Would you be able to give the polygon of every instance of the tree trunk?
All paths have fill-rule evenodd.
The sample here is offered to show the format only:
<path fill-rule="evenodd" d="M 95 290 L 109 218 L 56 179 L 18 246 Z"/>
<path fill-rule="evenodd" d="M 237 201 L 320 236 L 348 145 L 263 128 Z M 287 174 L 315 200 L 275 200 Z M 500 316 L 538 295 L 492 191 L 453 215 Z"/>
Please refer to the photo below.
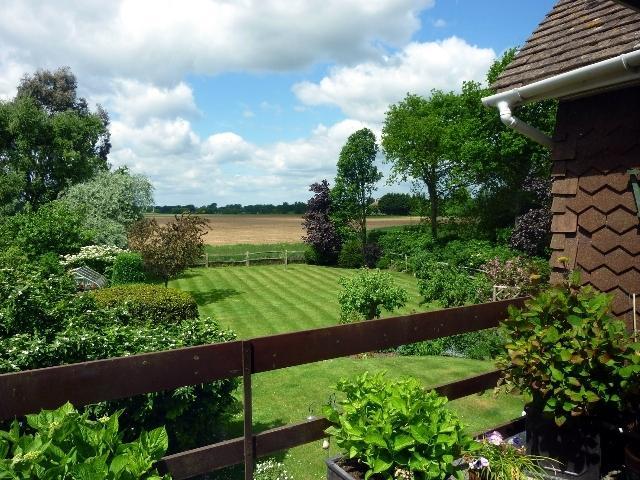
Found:
<path fill-rule="evenodd" d="M 363 266 L 366 266 L 366 262 L 365 255 L 367 239 L 366 213 L 366 205 L 363 210 L 363 214 L 361 222 L 361 238 L 362 246 L 361 246 L 363 258 Z"/>
<path fill-rule="evenodd" d="M 434 179 L 426 180 L 427 190 L 429 195 L 430 205 L 430 216 L 431 230 L 434 240 L 437 239 L 437 221 L 439 206 L 439 202 L 436 183 Z"/>

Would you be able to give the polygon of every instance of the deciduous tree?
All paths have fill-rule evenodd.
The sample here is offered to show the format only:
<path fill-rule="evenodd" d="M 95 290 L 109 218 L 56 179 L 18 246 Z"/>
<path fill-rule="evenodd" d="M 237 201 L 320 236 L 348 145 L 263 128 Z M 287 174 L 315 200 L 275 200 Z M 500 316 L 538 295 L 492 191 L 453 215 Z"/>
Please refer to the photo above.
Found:
<path fill-rule="evenodd" d="M 334 187 L 332 191 L 332 199 L 334 203 L 333 216 L 342 227 L 350 227 L 357 231 L 361 240 L 363 255 L 366 243 L 367 228 L 366 223 L 368 206 L 377 181 L 381 179 L 382 175 L 374 164 L 378 151 L 378 147 L 374 133 L 366 127 L 350 135 L 346 143 L 341 150 L 337 165 L 337 171 Z"/>
<path fill-rule="evenodd" d="M 326 179 L 321 181 L 311 184 L 309 188 L 314 194 L 307 203 L 306 212 L 303 217 L 303 227 L 307 233 L 302 240 L 312 247 L 315 253 L 318 263 L 323 264 L 334 264 L 341 246 L 341 240 L 331 219 L 331 201 L 330 188 Z"/>
<path fill-rule="evenodd" d="M 166 288 L 170 279 L 176 276 L 194 263 L 197 258 L 204 253 L 204 243 L 203 238 L 208 228 L 208 220 L 189 214 L 176 215 L 174 221 L 160 226 L 156 220 L 146 218 L 134 223 L 129 233 L 129 245 L 132 250 L 139 252 L 142 256 L 146 270 L 153 276 L 163 281 Z"/>
<path fill-rule="evenodd" d="M 141 219 L 145 211 L 153 205 L 153 187 L 146 176 L 132 174 L 124 167 L 111 172 L 107 171 L 98 173 L 95 177 L 85 182 L 71 186 L 63 195 L 62 201 L 83 214 L 85 227 L 93 232 L 93 242 L 97 244 L 114 245 L 121 247 L 125 247 L 127 243 L 127 230 L 135 222 Z"/>
<path fill-rule="evenodd" d="M 107 169 L 107 155 L 110 149 L 108 125 L 108 115 L 99 106 L 96 112 L 89 111 L 85 100 L 76 96 L 76 79 L 68 68 L 53 72 L 41 71 L 22 79 L 16 99 L 6 102 L 0 102 L 0 173 L 4 179 L 0 183 L 0 193 L 5 204 L 13 205 L 14 211 L 29 203 L 35 210 L 46 202 L 56 199 L 63 190 L 74 184 L 87 180 L 100 171 Z M 6 177 L 10 177 L 13 188 L 7 188 Z"/>
<path fill-rule="evenodd" d="M 338 299 L 341 311 L 341 321 L 344 323 L 362 319 L 371 320 L 380 316 L 382 308 L 390 312 L 405 305 L 408 299 L 408 293 L 402 288 L 398 286 L 390 273 L 377 270 L 362 269 L 351 278 L 341 278 L 339 282 L 343 289 L 339 294 Z"/>

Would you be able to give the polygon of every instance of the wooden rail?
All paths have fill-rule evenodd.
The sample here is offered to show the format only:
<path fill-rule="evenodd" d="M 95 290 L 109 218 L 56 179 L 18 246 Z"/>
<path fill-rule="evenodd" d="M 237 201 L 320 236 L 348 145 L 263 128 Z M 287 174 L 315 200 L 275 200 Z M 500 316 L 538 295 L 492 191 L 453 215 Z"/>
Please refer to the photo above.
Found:
<path fill-rule="evenodd" d="M 327 420 L 321 418 L 268 430 L 257 434 L 252 433 L 251 382 L 252 374 L 388 348 L 410 343 L 494 327 L 506 316 L 509 305 L 522 306 L 525 298 L 516 299 L 296 332 L 251 339 L 101 360 L 0 375 L 0 420 L 37 411 L 42 408 L 55 408 L 67 401 L 81 405 L 209 382 L 225 378 L 243 376 L 244 382 L 245 436 L 167 456 L 158 464 L 161 470 L 171 474 L 175 480 L 188 478 L 230 465 L 245 462 L 245 477 L 252 478 L 254 458 L 323 438 Z M 453 400 L 494 387 L 500 372 L 494 371 L 436 387 L 438 392 Z M 519 420 L 498 427 L 506 432 L 511 428 L 519 428 Z"/>

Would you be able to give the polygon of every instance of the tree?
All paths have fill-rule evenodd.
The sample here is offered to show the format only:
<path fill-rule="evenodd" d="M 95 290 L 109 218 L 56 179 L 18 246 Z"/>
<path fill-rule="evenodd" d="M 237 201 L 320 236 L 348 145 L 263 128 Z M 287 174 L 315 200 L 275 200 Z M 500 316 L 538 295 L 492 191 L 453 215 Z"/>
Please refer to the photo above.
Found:
<path fill-rule="evenodd" d="M 343 228 L 354 228 L 360 235 L 363 254 L 366 245 L 367 233 L 366 223 L 368 206 L 377 181 L 381 179 L 382 175 L 374 164 L 378 149 L 374 133 L 366 127 L 350 135 L 340 153 L 337 165 L 337 171 L 334 188 L 332 192 L 332 200 L 334 204 L 334 217 Z"/>
<path fill-rule="evenodd" d="M 341 313 L 341 321 L 345 323 L 363 319 L 370 320 L 380 317 L 382 307 L 390 312 L 405 305 L 408 299 L 408 293 L 402 288 L 398 286 L 390 273 L 377 270 L 362 269 L 351 278 L 340 278 L 339 282 L 343 289 L 338 296 Z"/>
<path fill-rule="evenodd" d="M 166 288 L 170 279 L 176 276 L 194 263 L 197 258 L 203 254 L 204 250 L 203 238 L 208 228 L 208 220 L 189 214 L 175 215 L 175 221 L 160 226 L 155 219 L 143 219 L 133 224 L 129 234 L 129 245 L 132 250 L 139 252 L 142 256 L 145 268 L 151 275 L 163 281 Z"/>
<path fill-rule="evenodd" d="M 331 201 L 330 188 L 326 179 L 310 185 L 309 190 L 315 194 L 307 201 L 306 212 L 303 216 L 303 227 L 307 233 L 302 240 L 312 247 L 315 253 L 318 263 L 323 264 L 331 264 L 335 263 L 341 244 L 341 240 L 331 219 Z"/>
<path fill-rule="evenodd" d="M 452 140 L 453 125 L 458 109 L 458 102 L 455 94 L 434 90 L 429 99 L 416 95 L 408 94 L 403 101 L 390 106 L 386 114 L 382 134 L 382 145 L 386 162 L 392 164 L 392 179 L 413 180 L 425 186 L 429 199 L 432 237 L 437 238 L 437 221 L 440 210 L 440 203 L 455 177 L 457 155 L 455 151 L 456 144 Z"/>
<path fill-rule="evenodd" d="M 378 200 L 378 207 L 381 213 L 389 215 L 409 215 L 414 201 L 411 195 L 404 193 L 387 193 Z"/>
<path fill-rule="evenodd" d="M 107 171 L 98 173 L 93 179 L 72 186 L 63 193 L 62 201 L 84 215 L 84 226 L 88 229 L 93 231 L 93 240 L 95 244 L 115 245 L 121 247 L 125 247 L 127 243 L 127 231 L 132 224 L 142 218 L 143 214 L 153 203 L 153 187 L 148 179 L 142 175 L 133 175 L 124 167 L 111 172 Z"/>
<path fill-rule="evenodd" d="M 108 125 L 109 119 L 105 111 L 99 107 L 96 113 L 89 111 L 85 100 L 76 96 L 77 83 L 75 78 L 68 68 L 53 72 L 39 71 L 33 76 L 24 77 L 19 86 L 16 98 L 7 102 L 0 102 L 0 173 L 4 177 L 0 183 L 0 192 L 4 205 L 13 205 L 12 210 L 16 211 L 29 203 L 35 210 L 45 203 L 56 199 L 61 192 L 73 184 L 87 180 L 100 171 L 108 169 L 107 158 L 110 148 Z M 15 188 L 7 188 L 7 177 Z"/>

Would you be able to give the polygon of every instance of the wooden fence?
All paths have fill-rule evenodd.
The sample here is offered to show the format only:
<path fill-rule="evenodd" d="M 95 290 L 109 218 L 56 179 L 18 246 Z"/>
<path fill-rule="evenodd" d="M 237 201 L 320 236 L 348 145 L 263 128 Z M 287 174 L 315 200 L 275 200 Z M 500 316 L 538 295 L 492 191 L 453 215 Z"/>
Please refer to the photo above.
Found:
<path fill-rule="evenodd" d="M 211 267 L 228 265 L 243 266 L 249 266 L 252 264 L 281 263 L 286 266 L 291 263 L 305 263 L 304 251 L 286 250 L 273 250 L 275 251 L 253 252 L 247 251 L 243 253 L 231 254 L 212 254 L 206 253 L 200 257 L 198 261 L 193 266 L 198 266 Z"/>
<path fill-rule="evenodd" d="M 252 374 L 388 348 L 411 343 L 495 327 L 506 316 L 508 305 L 522 306 L 524 298 L 515 299 L 370 321 L 236 341 L 80 363 L 0 375 L 0 420 L 38 411 L 42 408 L 55 408 L 68 401 L 78 406 L 234 377 L 243 377 L 244 419 L 244 436 L 164 457 L 157 467 L 163 472 L 170 473 L 176 480 L 188 478 L 244 462 L 246 480 L 252 479 L 255 458 L 324 438 L 328 421 L 323 418 L 314 418 L 304 422 L 282 426 L 254 434 L 252 418 Z M 500 375 L 499 370 L 486 373 L 436 387 L 440 394 L 456 399 L 493 388 Z M 522 430 L 523 418 L 492 428 L 506 434 Z"/>

